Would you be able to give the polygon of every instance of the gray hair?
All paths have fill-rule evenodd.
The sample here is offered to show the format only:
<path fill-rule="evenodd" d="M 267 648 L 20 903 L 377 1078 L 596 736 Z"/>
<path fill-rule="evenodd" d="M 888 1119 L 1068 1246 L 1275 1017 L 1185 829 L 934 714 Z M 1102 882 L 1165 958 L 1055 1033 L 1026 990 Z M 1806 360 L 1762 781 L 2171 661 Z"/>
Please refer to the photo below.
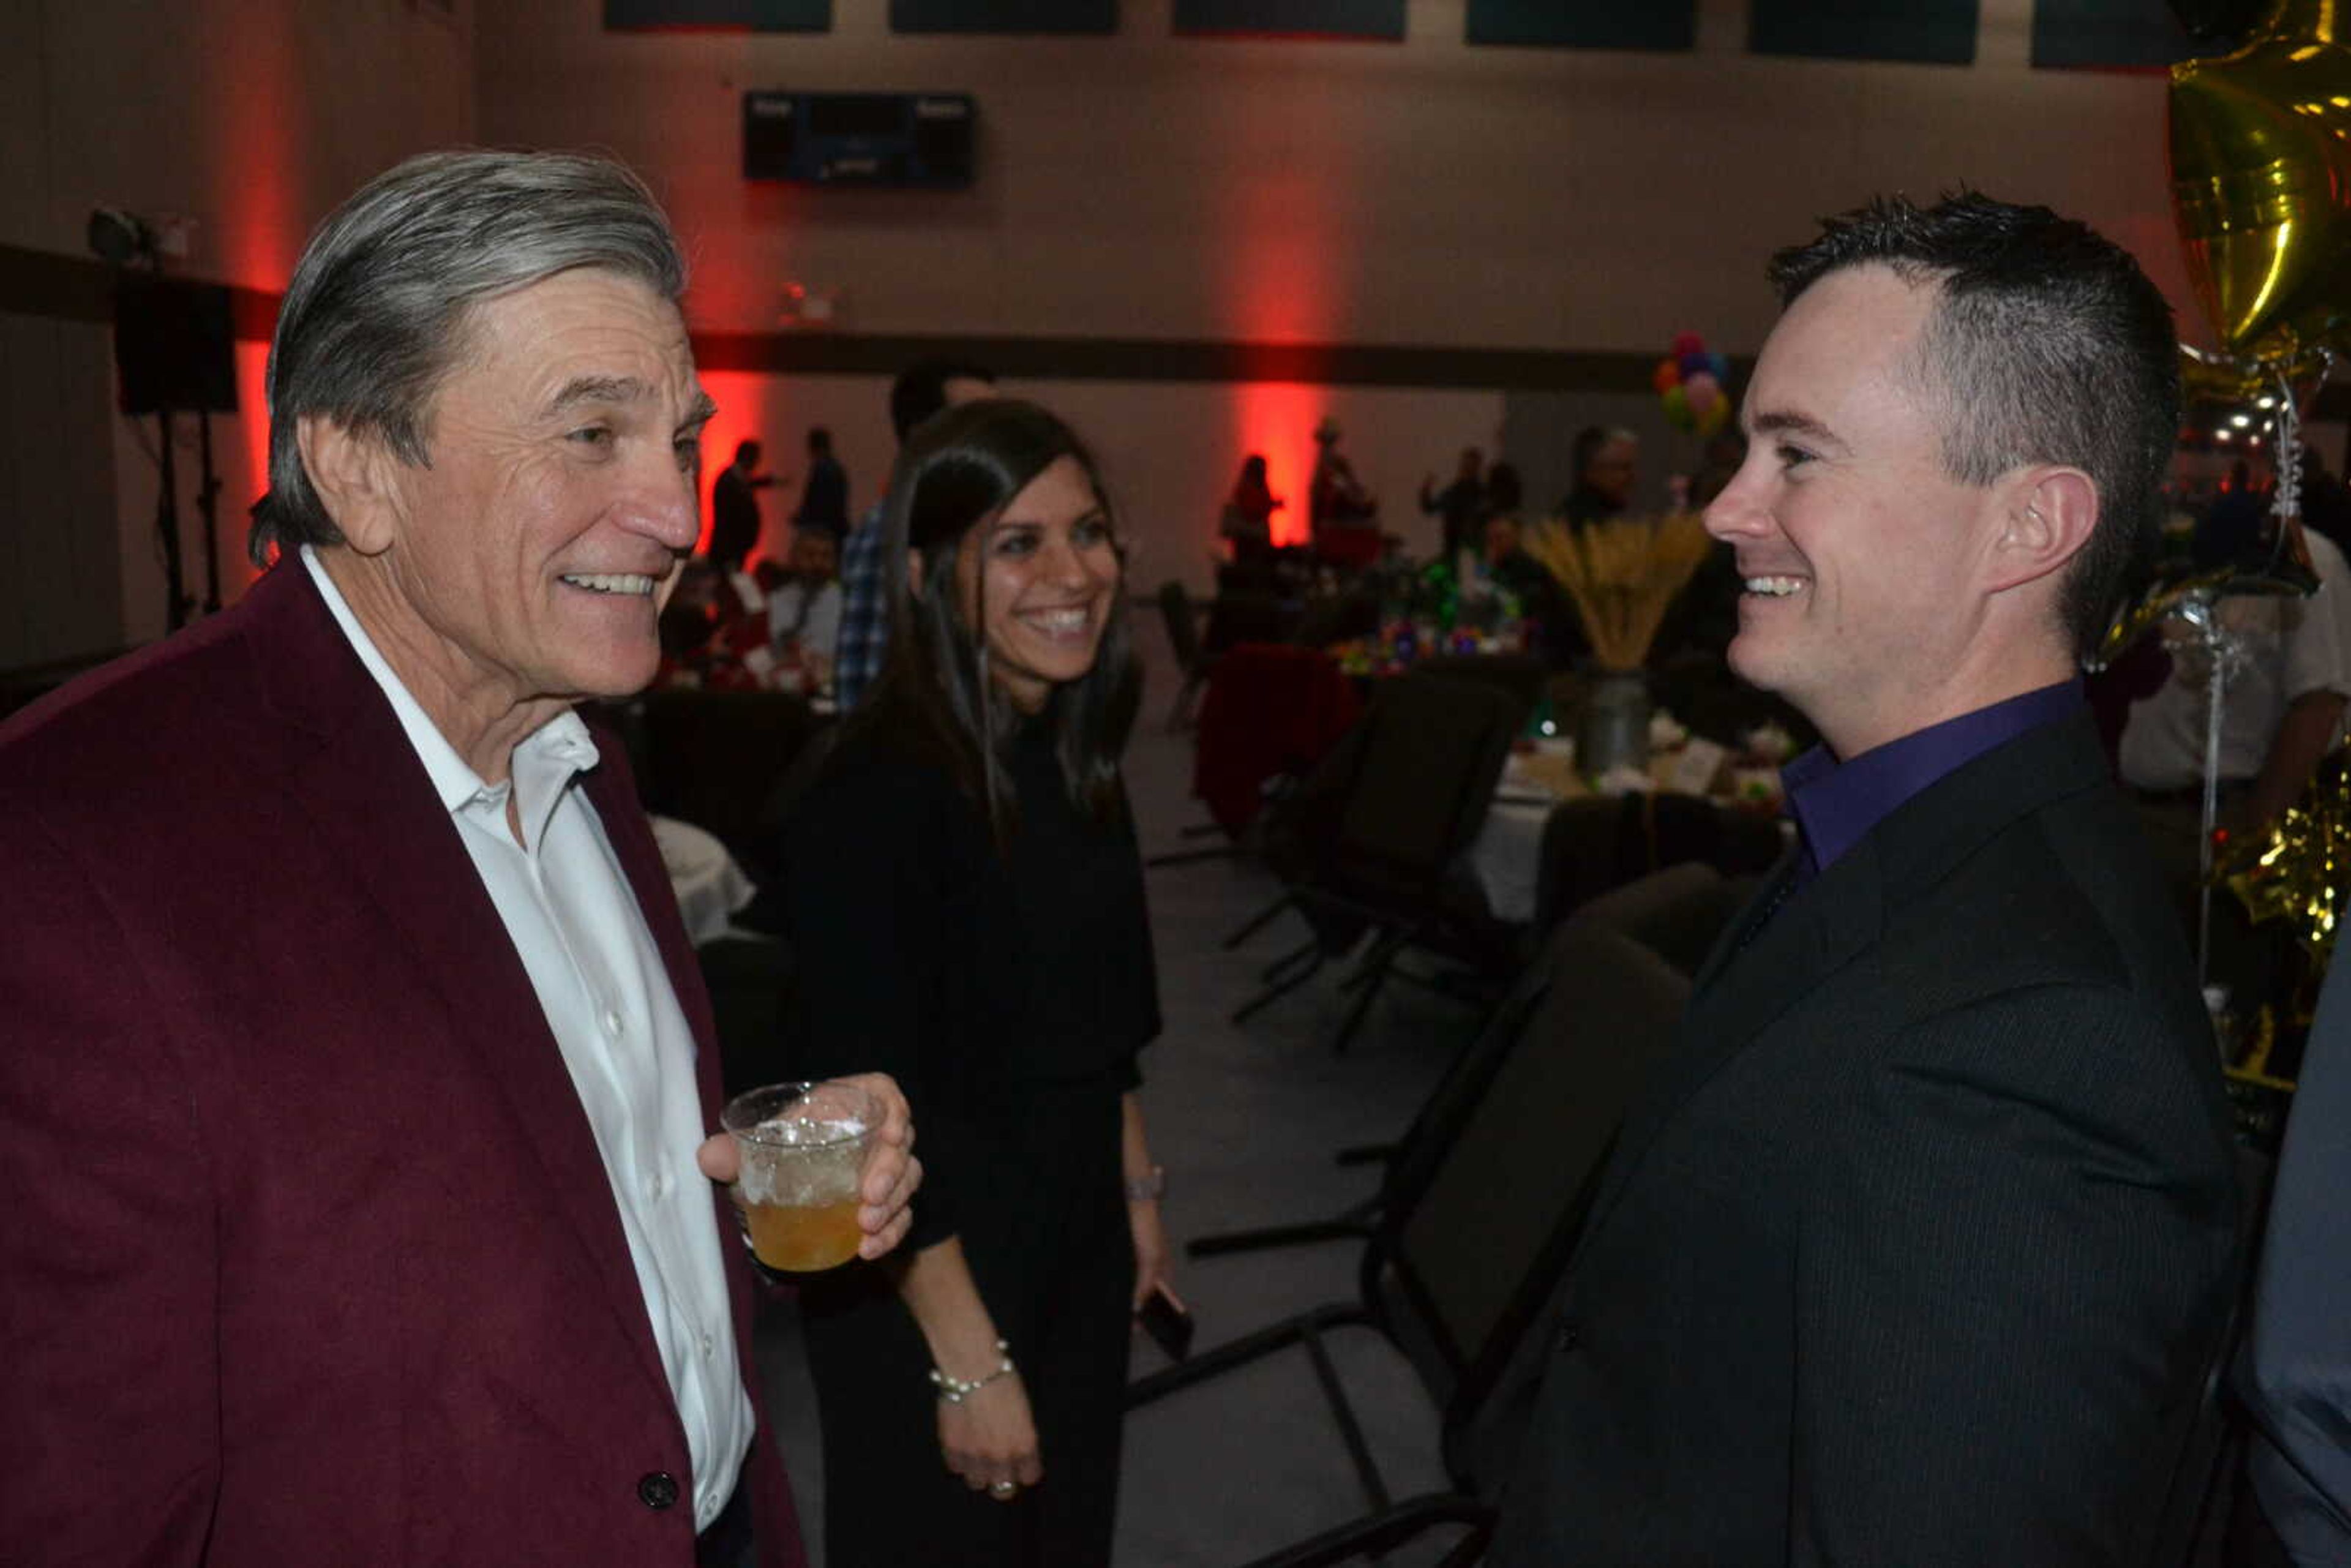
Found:
<path fill-rule="evenodd" d="M 274 550 L 343 541 L 301 462 L 298 420 L 313 413 L 379 438 L 404 462 L 429 466 L 425 433 L 431 399 L 465 347 L 469 309 L 475 304 L 577 268 L 596 267 L 636 278 L 674 302 L 684 288 L 685 266 L 666 218 L 640 178 L 610 158 L 573 153 L 465 151 L 421 154 L 376 177 L 336 211 L 310 239 L 285 296 L 267 363 L 270 491 L 256 507 L 247 550 L 256 565 L 266 565 Z"/>

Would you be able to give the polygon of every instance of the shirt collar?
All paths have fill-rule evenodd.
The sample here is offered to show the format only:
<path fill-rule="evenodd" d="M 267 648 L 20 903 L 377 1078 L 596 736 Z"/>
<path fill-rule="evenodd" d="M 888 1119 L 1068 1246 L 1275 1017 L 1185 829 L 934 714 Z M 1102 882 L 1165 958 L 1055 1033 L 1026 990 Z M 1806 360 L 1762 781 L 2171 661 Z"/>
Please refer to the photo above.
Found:
<path fill-rule="evenodd" d="M 1970 761 L 2033 728 L 2070 716 L 2085 703 L 2081 681 L 2073 678 L 2011 697 L 1903 737 L 1839 763 L 1824 747 L 1817 747 L 1791 762 L 1782 772 L 1784 794 L 1802 831 L 1806 873 L 1816 873 L 1832 864 L 1903 803 Z"/>
<path fill-rule="evenodd" d="M 443 809 L 454 814 L 468 809 L 502 816 L 509 791 L 517 793 L 517 810 L 528 845 L 538 844 L 546 820 L 572 778 L 596 763 L 600 755 L 580 717 L 567 708 L 529 734 L 517 746 L 510 763 L 510 782 L 489 785 L 463 759 L 389 665 L 308 543 L 300 548 L 301 559 L 329 612 L 368 673 L 384 694 L 412 747 L 428 773 Z"/>

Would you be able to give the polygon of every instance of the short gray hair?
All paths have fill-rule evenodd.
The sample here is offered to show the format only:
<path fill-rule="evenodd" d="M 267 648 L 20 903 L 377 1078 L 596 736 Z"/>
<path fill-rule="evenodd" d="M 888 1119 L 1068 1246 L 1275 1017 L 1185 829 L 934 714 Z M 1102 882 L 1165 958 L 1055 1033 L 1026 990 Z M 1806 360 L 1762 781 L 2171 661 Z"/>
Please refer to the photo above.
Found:
<path fill-rule="evenodd" d="M 298 441 L 298 420 L 314 413 L 377 437 L 407 463 L 430 465 L 424 434 L 430 401 L 463 349 L 470 307 L 567 271 L 593 267 L 635 278 L 674 302 L 685 287 L 685 266 L 666 218 L 643 182 L 623 165 L 600 155 L 463 150 L 420 155 L 386 171 L 351 197 L 313 235 L 285 296 L 267 363 L 270 491 L 256 507 L 247 550 L 258 566 L 277 550 L 343 540 L 304 469 Z"/>

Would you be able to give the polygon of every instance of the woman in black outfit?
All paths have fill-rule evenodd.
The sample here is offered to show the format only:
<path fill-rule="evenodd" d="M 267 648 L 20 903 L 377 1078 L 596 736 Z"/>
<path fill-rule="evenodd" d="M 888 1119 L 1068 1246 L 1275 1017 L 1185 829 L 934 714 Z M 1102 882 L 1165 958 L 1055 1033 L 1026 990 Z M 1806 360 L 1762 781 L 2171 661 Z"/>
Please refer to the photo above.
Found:
<path fill-rule="evenodd" d="M 884 674 L 785 827 L 782 880 L 796 972 L 795 1072 L 812 1079 L 877 1067 L 896 1074 L 913 1104 L 925 1171 L 913 1234 L 891 1266 L 859 1263 L 804 1281 L 801 1297 L 826 1454 L 826 1538 L 831 1568 L 1104 1563 L 1111 1551 L 1131 1312 L 1168 1282 L 1168 1253 L 1135 1089 L 1135 1053 L 1160 1028 L 1139 856 L 1117 763 L 1139 699 L 1116 541 L 1092 457 L 1060 420 L 1031 404 L 992 399 L 947 410 L 916 433 L 894 474 L 887 516 L 893 638 Z"/>

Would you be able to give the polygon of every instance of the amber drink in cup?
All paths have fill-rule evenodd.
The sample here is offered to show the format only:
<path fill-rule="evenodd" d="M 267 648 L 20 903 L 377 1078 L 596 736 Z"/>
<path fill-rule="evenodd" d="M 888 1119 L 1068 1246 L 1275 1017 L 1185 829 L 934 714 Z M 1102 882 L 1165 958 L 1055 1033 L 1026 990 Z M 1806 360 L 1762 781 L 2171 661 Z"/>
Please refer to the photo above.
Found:
<path fill-rule="evenodd" d="M 871 1094 L 844 1082 L 769 1084 L 733 1099 L 722 1113 L 722 1125 L 737 1141 L 740 1160 L 737 1196 L 754 1253 L 765 1266 L 780 1271 L 809 1272 L 828 1270 L 853 1259 L 863 1236 L 857 1220 L 860 1178 L 870 1132 L 881 1120 L 881 1109 Z"/>

